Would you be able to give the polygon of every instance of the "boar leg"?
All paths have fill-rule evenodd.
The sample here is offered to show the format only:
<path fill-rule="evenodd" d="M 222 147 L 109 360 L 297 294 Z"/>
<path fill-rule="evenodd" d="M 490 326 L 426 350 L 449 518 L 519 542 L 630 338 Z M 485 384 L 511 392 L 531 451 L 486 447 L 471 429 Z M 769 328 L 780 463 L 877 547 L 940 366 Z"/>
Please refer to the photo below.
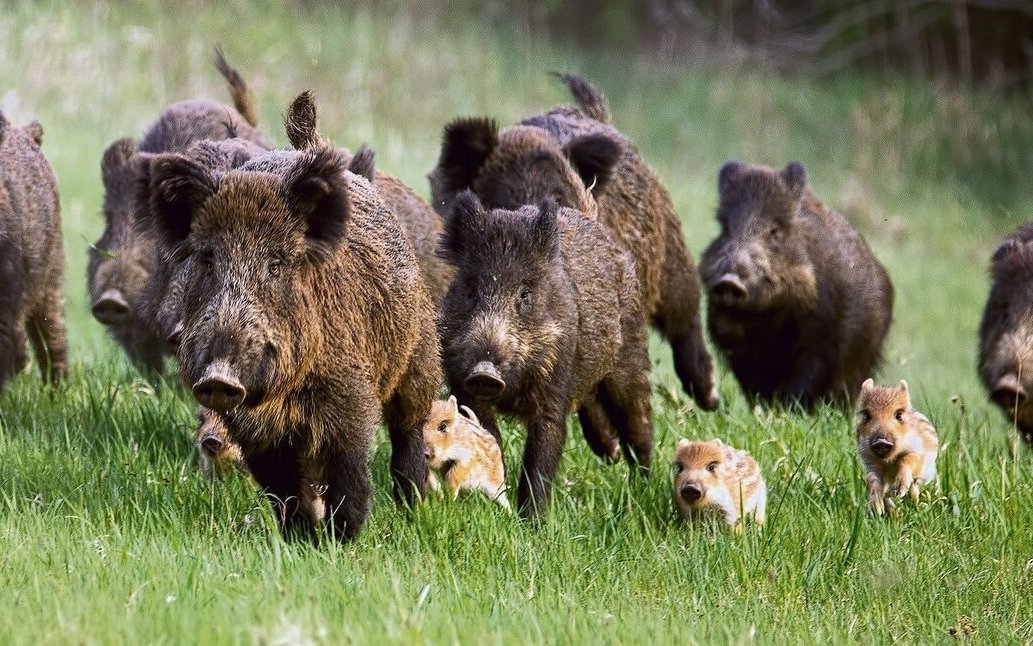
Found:
<path fill-rule="evenodd" d="M 718 393 L 714 384 L 712 362 L 703 338 L 699 302 L 699 278 L 684 246 L 680 231 L 669 231 L 668 236 L 668 248 L 661 281 L 661 292 L 654 323 L 672 347 L 675 370 L 686 392 L 705 410 L 714 410 L 720 405 Z"/>
<path fill-rule="evenodd" d="M 584 401 L 578 411 L 578 416 L 583 435 L 589 446 L 594 453 L 608 463 L 613 463 L 617 461 L 620 451 L 616 436 L 606 412 L 597 397 L 593 395 Z"/>
<path fill-rule="evenodd" d="M 650 389 L 645 372 L 637 372 L 633 374 L 612 374 L 605 379 L 600 389 L 600 396 L 620 439 L 625 458 L 630 467 L 638 466 L 643 475 L 647 475 L 651 464 L 654 432 L 651 417 Z"/>
<path fill-rule="evenodd" d="M 44 380 L 52 383 L 67 376 L 67 337 L 64 323 L 63 300 L 59 287 L 52 289 L 38 311 L 34 313 L 27 323 L 29 337 L 32 343 L 40 370 Z"/>
<path fill-rule="evenodd" d="M 546 402 L 527 423 L 527 436 L 518 493 L 518 505 L 522 513 L 527 516 L 534 516 L 544 509 L 548 502 L 551 490 L 551 485 L 557 471 L 566 436 L 565 412 L 569 407 L 569 403 Z"/>
<path fill-rule="evenodd" d="M 272 504 L 274 514 L 283 534 L 290 537 L 299 530 L 306 529 L 306 519 L 299 513 L 301 486 L 301 476 L 296 450 L 288 445 L 281 445 L 248 454 L 244 457 L 249 470 L 258 484 L 262 488 Z"/>
<path fill-rule="evenodd" d="M 364 430 L 353 434 L 342 434 L 342 439 L 347 439 L 347 443 L 341 441 L 324 449 L 322 455 L 325 471 L 321 481 L 327 483 L 326 491 L 324 496 L 326 513 L 329 517 L 334 529 L 336 538 L 340 540 L 349 540 L 355 537 L 363 527 L 368 516 L 371 493 L 369 470 L 368 445 L 373 429 Z"/>
<path fill-rule="evenodd" d="M 5 247 L 0 247 L 0 300 L 0 388 L 9 379 L 22 370 L 27 362 L 25 334 L 20 321 L 19 313 L 22 307 L 21 273 L 14 260 L 15 254 Z"/>
<path fill-rule="evenodd" d="M 420 422 L 429 414 L 431 404 L 442 381 L 438 358 L 439 354 L 437 338 L 434 331 L 426 332 L 412 353 L 407 373 L 402 380 L 385 410 L 385 415 L 392 447 L 391 470 L 394 483 L 393 491 L 396 500 L 409 505 L 424 495 L 429 470 Z"/>

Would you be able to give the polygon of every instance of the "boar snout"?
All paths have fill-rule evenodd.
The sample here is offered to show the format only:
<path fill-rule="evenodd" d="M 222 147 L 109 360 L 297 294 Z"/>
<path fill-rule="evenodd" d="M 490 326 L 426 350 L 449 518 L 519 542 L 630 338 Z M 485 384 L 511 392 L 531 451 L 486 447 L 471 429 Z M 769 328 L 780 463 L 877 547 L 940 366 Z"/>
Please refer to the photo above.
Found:
<path fill-rule="evenodd" d="M 730 273 L 726 273 L 719 278 L 710 288 L 710 295 L 712 299 L 727 305 L 736 306 L 745 304 L 748 299 L 748 290 L 742 279 L 737 275 Z"/>
<path fill-rule="evenodd" d="M 226 362 L 221 361 L 211 364 L 203 377 L 193 385 L 192 390 L 195 397 L 202 406 L 220 412 L 225 412 L 233 409 L 242 403 L 246 395 L 246 391 L 243 385 L 236 376 L 234 371 Z"/>
<path fill-rule="evenodd" d="M 201 440 L 201 446 L 208 455 L 214 456 L 219 454 L 223 449 L 225 445 L 224 441 L 215 433 L 208 433 Z"/>
<path fill-rule="evenodd" d="M 884 435 L 876 435 L 870 442 L 870 448 L 875 455 L 881 458 L 885 457 L 894 449 L 894 443 L 891 439 Z"/>
<path fill-rule="evenodd" d="M 1017 378 L 1013 374 L 1008 374 L 1001 378 L 995 385 L 991 394 L 991 397 L 996 404 L 1002 408 L 1010 410 L 1022 405 L 1026 400 L 1028 396 L 1027 392 Z"/>
<path fill-rule="evenodd" d="M 703 492 L 702 488 L 694 484 L 689 483 L 682 485 L 679 491 L 681 497 L 686 501 L 690 503 L 694 503 L 700 500 L 703 496 Z"/>
<path fill-rule="evenodd" d="M 506 385 L 498 369 L 492 362 L 482 361 L 473 368 L 464 380 L 465 387 L 475 397 L 487 399 L 495 399 L 504 392 Z"/>
<path fill-rule="evenodd" d="M 115 325 L 126 322 L 130 315 L 130 310 L 129 305 L 121 291 L 114 289 L 108 289 L 91 304 L 92 312 L 95 318 L 104 325 Z"/>

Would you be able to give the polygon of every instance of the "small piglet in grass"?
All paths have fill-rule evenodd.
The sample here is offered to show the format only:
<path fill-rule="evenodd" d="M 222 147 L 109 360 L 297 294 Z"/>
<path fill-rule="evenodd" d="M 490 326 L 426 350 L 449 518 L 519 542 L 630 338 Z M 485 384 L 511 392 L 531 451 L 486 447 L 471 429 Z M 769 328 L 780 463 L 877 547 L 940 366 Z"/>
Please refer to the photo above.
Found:
<path fill-rule="evenodd" d="M 480 491 L 507 510 L 511 508 L 505 492 L 505 471 L 500 447 L 495 438 L 481 426 L 475 414 L 466 406 L 459 406 L 454 395 L 446 401 L 435 401 L 432 405 L 431 412 L 423 426 L 424 441 L 430 468 L 439 472 L 454 498 L 462 491 Z M 440 491 L 441 485 L 432 471 L 428 478 L 428 485 L 432 490 Z"/>
<path fill-rule="evenodd" d="M 936 462 L 938 447 L 937 432 L 926 416 L 914 409 L 911 404 L 907 382 L 902 379 L 896 387 L 878 387 L 871 378 L 861 385 L 857 433 L 858 451 L 866 472 L 865 478 L 869 494 L 869 507 L 877 515 L 882 515 L 887 507 L 893 508 L 895 498 L 900 498 L 909 493 L 917 502 L 920 487 L 937 479 Z"/>
<path fill-rule="evenodd" d="M 708 513 L 718 514 L 731 527 L 740 530 L 743 515 L 753 515 L 757 525 L 763 524 L 765 517 L 767 490 L 759 465 L 747 451 L 733 448 L 716 439 L 706 442 L 682 440 L 677 445 L 675 459 L 675 473 L 673 486 L 674 502 L 682 519 L 696 520 Z"/>
<path fill-rule="evenodd" d="M 240 446 L 230 438 L 227 427 L 214 412 L 202 407 L 198 413 L 198 428 L 196 434 L 196 443 L 199 468 L 206 479 L 211 480 L 218 474 L 225 473 L 235 468 L 246 472 L 246 466 Z"/>

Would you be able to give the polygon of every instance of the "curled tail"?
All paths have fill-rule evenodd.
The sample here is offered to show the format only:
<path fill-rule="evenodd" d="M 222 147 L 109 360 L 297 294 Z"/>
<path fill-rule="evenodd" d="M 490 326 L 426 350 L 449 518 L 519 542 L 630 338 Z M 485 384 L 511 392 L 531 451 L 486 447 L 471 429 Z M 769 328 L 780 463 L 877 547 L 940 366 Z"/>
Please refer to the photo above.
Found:
<path fill-rule="evenodd" d="M 611 115 L 607 100 L 600 90 L 591 84 L 581 76 L 576 74 L 555 74 L 566 85 L 572 94 L 579 108 L 589 117 L 606 124 L 611 123 Z"/>
<path fill-rule="evenodd" d="M 252 127 L 257 127 L 257 111 L 253 94 L 250 89 L 237 70 L 229 65 L 221 48 L 217 47 L 215 51 L 215 65 L 229 85 L 231 97 L 235 108 Z"/>

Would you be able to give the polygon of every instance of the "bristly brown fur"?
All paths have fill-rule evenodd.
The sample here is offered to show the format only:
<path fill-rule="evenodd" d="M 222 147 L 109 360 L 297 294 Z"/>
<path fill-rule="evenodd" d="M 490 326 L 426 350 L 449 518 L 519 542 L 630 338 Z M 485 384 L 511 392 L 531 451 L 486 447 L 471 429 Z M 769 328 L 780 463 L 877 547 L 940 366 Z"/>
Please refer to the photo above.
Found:
<path fill-rule="evenodd" d="M 794 161 L 781 171 L 729 161 L 719 172 L 720 205 L 716 214 L 723 231 L 704 252 L 700 266 L 703 282 L 710 292 L 708 318 L 711 336 L 731 368 L 745 394 L 752 399 L 789 405 L 798 403 L 807 408 L 830 399 L 847 408 L 856 396 L 857 385 L 880 365 L 882 347 L 892 319 L 893 291 L 888 275 L 858 232 L 839 214 L 824 207 L 807 188 L 805 168 Z"/>
<path fill-rule="evenodd" d="M 500 131 L 494 121 L 483 117 L 457 120 L 445 127 L 438 164 L 430 175 L 433 207 L 447 217 L 459 192 L 472 189 L 488 207 L 511 209 L 538 204 L 549 195 L 557 198 L 561 206 L 577 209 L 590 218 L 598 217 L 610 236 L 634 257 L 642 304 L 648 319 L 671 344 L 676 371 L 684 387 L 705 410 L 717 408 L 718 398 L 712 375 L 711 361 L 703 339 L 699 313 L 698 275 L 683 238 L 681 225 L 668 193 L 631 141 L 609 124 L 609 112 L 604 96 L 580 77 L 568 75 L 562 77 L 579 105 L 557 107 Z M 585 410 L 583 422 L 598 417 Z"/>
<path fill-rule="evenodd" d="M 0 114 L 0 195 L 0 391 L 11 377 L 24 368 L 28 361 L 26 346 L 31 344 L 45 383 L 55 381 L 66 376 L 68 365 L 64 304 L 64 261 L 58 191 L 54 173 L 39 147 L 43 128 L 36 122 L 20 128 L 11 126 L 4 116 Z"/>

